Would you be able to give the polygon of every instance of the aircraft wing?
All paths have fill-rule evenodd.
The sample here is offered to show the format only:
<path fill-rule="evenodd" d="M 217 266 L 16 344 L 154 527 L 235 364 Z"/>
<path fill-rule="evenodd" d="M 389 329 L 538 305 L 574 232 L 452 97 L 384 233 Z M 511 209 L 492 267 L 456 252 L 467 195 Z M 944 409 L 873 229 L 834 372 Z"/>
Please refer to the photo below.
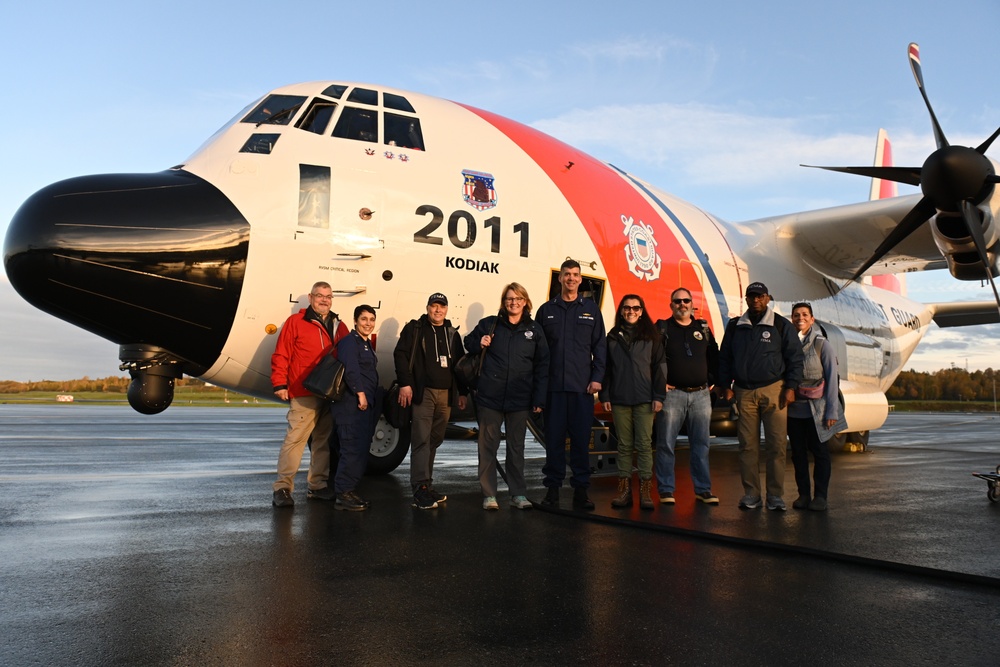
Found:
<path fill-rule="evenodd" d="M 933 321 L 942 328 L 996 323 L 1000 322 L 1000 312 L 995 301 L 984 301 L 982 302 L 965 302 L 928 304 L 934 310 Z"/>
<path fill-rule="evenodd" d="M 871 257 L 873 252 L 900 221 L 920 200 L 920 195 L 911 195 L 768 218 L 736 224 L 737 228 L 749 234 L 773 233 L 778 246 L 791 246 L 788 250 L 817 271 L 831 278 L 847 280 Z M 867 271 L 865 275 L 895 274 L 913 271 L 947 268 L 947 263 L 935 243 L 928 225 L 924 225 L 896 246 Z"/>

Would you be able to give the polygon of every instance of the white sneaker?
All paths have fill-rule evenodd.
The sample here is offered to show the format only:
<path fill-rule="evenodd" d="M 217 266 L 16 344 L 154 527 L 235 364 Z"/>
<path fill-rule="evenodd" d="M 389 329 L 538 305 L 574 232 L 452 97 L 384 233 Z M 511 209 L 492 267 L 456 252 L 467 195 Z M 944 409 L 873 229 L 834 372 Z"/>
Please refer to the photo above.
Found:
<path fill-rule="evenodd" d="M 532 503 L 526 497 L 521 495 L 511 497 L 510 501 L 510 505 L 513 507 L 524 510 L 529 509 L 533 507 Z"/>
<path fill-rule="evenodd" d="M 498 510 L 499 506 L 497 502 L 496 497 L 486 497 L 483 501 L 483 510 Z"/>

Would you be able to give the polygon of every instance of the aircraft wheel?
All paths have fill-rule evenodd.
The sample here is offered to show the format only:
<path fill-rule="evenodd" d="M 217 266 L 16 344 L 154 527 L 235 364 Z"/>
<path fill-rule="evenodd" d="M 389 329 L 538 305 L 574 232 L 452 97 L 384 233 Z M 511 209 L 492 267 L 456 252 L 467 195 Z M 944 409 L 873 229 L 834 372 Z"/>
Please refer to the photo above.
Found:
<path fill-rule="evenodd" d="M 867 450 L 870 433 L 870 431 L 864 430 L 866 431 L 851 432 L 846 434 L 846 444 L 848 451 L 855 452 L 863 452 Z"/>
<path fill-rule="evenodd" d="M 1000 502 L 1000 485 L 994 483 L 990 483 L 988 488 L 987 495 L 988 499 L 992 502 Z"/>
<path fill-rule="evenodd" d="M 392 426 L 383 415 L 379 419 L 373 437 L 365 475 L 377 475 L 388 474 L 397 468 L 406 456 L 410 445 L 411 433 L 410 423 L 406 422 L 398 428 Z"/>
<path fill-rule="evenodd" d="M 829 451 L 850 451 L 847 445 L 846 433 L 838 433 L 831 437 L 828 443 Z"/>

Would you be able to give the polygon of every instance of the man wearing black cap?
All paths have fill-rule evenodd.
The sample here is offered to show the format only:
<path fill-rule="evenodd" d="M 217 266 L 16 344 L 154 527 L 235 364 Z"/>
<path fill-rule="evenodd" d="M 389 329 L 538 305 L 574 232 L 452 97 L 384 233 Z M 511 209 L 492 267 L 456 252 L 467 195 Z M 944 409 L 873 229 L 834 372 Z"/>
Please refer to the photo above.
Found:
<path fill-rule="evenodd" d="M 766 451 L 766 505 L 769 510 L 784 510 L 783 489 L 787 443 L 787 404 L 795 401 L 795 390 L 803 376 L 803 354 L 795 329 L 789 321 L 772 310 L 768 288 L 760 281 L 747 286 L 745 293 L 748 310 L 739 317 L 730 319 L 720 349 L 718 387 L 722 389 L 726 399 L 734 399 L 739 412 L 738 429 L 741 474 L 744 494 L 739 503 L 740 509 L 756 509 L 762 504 L 759 471 L 760 429 L 764 425 Z"/>
<path fill-rule="evenodd" d="M 446 317 L 448 309 L 448 299 L 443 293 L 434 293 L 428 298 L 426 314 L 404 326 L 394 352 L 394 363 L 399 386 L 399 403 L 403 408 L 413 404 L 411 435 L 411 482 L 413 493 L 413 507 L 420 509 L 434 509 L 447 500 L 447 496 L 439 493 L 433 488 L 433 467 L 436 450 L 443 441 L 457 387 L 453 373 L 455 365 L 464 352 L 461 338 L 457 330 Z M 465 410 L 466 396 L 458 396 L 458 407 Z"/>

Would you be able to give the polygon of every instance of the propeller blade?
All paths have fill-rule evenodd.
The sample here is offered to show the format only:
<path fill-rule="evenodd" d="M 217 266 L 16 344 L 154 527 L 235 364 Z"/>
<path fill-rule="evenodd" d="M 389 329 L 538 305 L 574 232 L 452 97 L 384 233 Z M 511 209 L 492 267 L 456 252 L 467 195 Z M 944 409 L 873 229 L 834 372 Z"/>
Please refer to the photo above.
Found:
<path fill-rule="evenodd" d="M 921 167 L 881 167 L 877 166 L 855 167 L 834 167 L 799 164 L 803 167 L 820 169 L 865 176 L 916 186 L 920 185 Z"/>
<path fill-rule="evenodd" d="M 919 45 L 915 43 L 910 43 L 908 47 L 908 55 L 911 69 L 930 116 L 938 149 L 950 146 L 937 119 L 925 90 L 923 81 L 919 50 Z"/>
<path fill-rule="evenodd" d="M 973 240 L 993 291 L 998 305 L 998 312 L 1000 312 L 1000 294 L 996 286 L 990 265 L 984 237 L 980 221 L 975 212 L 975 208 L 969 201 L 963 201 L 961 206 L 963 219 Z"/>
<path fill-rule="evenodd" d="M 986 151 L 997 137 L 1000 133 L 1000 128 L 998 128 L 993 134 L 978 147 L 975 150 L 981 154 L 985 154 Z"/>
<path fill-rule="evenodd" d="M 906 215 L 886 237 L 874 252 L 872 256 L 856 271 L 850 280 L 855 281 L 892 249 L 915 231 L 935 213 L 936 209 L 933 204 L 927 197 L 923 197 Z"/>

